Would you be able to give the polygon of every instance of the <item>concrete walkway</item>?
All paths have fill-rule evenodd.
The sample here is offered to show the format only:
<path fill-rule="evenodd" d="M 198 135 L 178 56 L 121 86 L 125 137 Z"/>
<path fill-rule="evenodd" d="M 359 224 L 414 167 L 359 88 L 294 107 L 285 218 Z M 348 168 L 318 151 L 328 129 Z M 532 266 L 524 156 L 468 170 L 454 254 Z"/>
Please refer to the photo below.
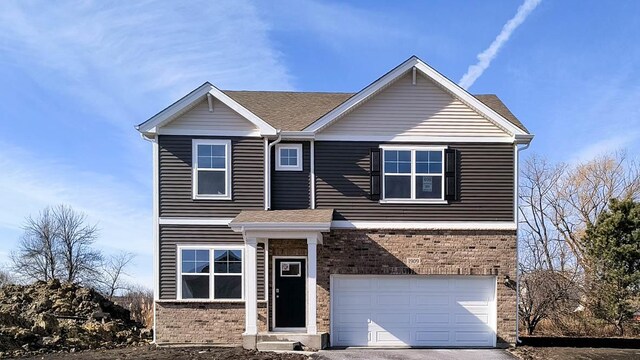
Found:
<path fill-rule="evenodd" d="M 464 360 L 514 360 L 515 358 L 505 350 L 497 349 L 378 349 L 350 348 L 352 349 L 334 350 L 323 350 L 311 356 L 312 359 L 323 360 L 455 360 L 459 359 Z"/>

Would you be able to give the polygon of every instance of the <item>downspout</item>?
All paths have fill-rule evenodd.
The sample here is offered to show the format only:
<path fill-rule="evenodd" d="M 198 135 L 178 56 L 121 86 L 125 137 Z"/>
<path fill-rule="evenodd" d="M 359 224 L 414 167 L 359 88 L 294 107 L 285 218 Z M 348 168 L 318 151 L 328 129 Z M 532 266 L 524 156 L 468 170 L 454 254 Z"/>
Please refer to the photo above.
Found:
<path fill-rule="evenodd" d="M 156 303 L 159 298 L 159 246 L 159 188 L 158 184 L 159 176 L 159 153 L 157 136 L 152 138 L 142 133 L 141 134 L 142 139 L 152 143 L 152 156 L 153 168 L 152 172 L 153 176 L 152 184 L 153 188 L 152 204 L 153 220 L 153 261 L 154 281 L 153 294 L 154 292 L 153 313 L 153 333 L 152 344 L 157 344 L 156 339 Z"/>
<path fill-rule="evenodd" d="M 519 316 L 520 294 L 520 288 L 519 283 L 520 279 L 519 262 L 519 195 L 519 152 L 530 147 L 530 141 L 525 143 L 523 147 L 518 147 L 518 142 L 515 143 L 516 150 L 515 153 L 515 180 L 514 178 L 515 186 L 515 211 L 514 218 L 516 225 L 516 346 L 522 342 L 519 336 L 519 327 L 520 323 Z"/>
<path fill-rule="evenodd" d="M 282 139 L 280 130 L 277 130 L 277 139 L 273 142 L 267 146 L 267 150 L 265 154 L 265 177 L 266 181 L 265 188 L 266 194 L 265 192 L 266 200 L 265 210 L 269 210 L 271 207 L 271 155 L 270 157 L 272 147 L 281 142 Z"/>

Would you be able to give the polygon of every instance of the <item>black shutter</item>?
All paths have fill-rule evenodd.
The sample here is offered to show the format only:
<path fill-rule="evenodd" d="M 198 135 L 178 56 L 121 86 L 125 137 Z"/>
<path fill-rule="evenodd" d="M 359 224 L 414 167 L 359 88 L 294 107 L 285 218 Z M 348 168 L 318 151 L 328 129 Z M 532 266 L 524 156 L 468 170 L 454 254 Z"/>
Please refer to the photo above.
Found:
<path fill-rule="evenodd" d="M 445 157 L 444 162 L 445 170 L 444 174 L 445 178 L 445 200 L 452 201 L 458 200 L 458 179 L 457 152 L 453 149 L 445 149 Z"/>
<path fill-rule="evenodd" d="M 381 168 L 381 156 L 379 148 L 371 148 L 370 151 L 370 200 L 380 200 L 381 178 L 380 172 Z"/>

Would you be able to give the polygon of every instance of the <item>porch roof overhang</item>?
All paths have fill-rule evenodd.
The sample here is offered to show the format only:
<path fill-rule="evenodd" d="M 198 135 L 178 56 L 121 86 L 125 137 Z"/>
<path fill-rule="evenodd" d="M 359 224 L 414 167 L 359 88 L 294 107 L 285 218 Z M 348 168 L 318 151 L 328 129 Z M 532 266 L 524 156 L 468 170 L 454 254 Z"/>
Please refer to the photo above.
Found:
<path fill-rule="evenodd" d="M 322 238 L 321 233 L 330 231 L 331 223 L 333 216 L 333 209 L 308 209 L 304 210 L 275 210 L 243 211 L 239 214 L 229 223 L 229 227 L 234 231 L 243 233 L 244 238 L 269 238 L 292 239 L 308 239 L 314 236 L 321 244 Z"/>

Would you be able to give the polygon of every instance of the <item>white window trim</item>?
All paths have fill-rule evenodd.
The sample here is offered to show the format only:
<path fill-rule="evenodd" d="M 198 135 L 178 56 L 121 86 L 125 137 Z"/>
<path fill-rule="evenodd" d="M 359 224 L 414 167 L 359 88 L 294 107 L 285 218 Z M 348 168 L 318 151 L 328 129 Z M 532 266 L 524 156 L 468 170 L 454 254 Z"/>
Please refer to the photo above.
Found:
<path fill-rule="evenodd" d="M 276 171 L 303 171 L 302 156 L 302 144 L 276 144 Z M 280 150 L 283 149 L 293 149 L 297 150 L 297 165 L 282 165 L 281 162 Z"/>
<path fill-rule="evenodd" d="M 243 302 L 245 299 L 245 288 L 244 284 L 245 278 L 245 247 L 236 245 L 218 245 L 212 246 L 190 245 L 177 245 L 177 259 L 176 272 L 177 288 L 176 299 L 180 301 L 191 302 Z M 208 274 L 209 278 L 209 298 L 196 298 L 198 299 L 189 298 L 183 299 L 182 294 L 182 250 L 209 250 L 209 267 L 210 269 Z M 241 276 L 241 298 L 237 299 L 214 299 L 215 289 L 215 283 L 214 278 L 216 274 L 214 272 L 214 250 L 242 250 L 242 262 L 241 273 L 235 273 L 227 275 L 229 276 Z M 202 276 L 206 276 L 204 273 Z"/>
<path fill-rule="evenodd" d="M 281 262 L 281 265 L 279 270 L 280 272 L 280 277 L 301 277 L 301 267 L 302 265 L 300 261 L 283 261 L 285 262 Z M 296 274 L 285 275 L 283 274 L 282 265 L 284 264 L 288 264 L 289 266 L 293 264 L 297 264 L 298 266 L 298 273 Z"/>
<path fill-rule="evenodd" d="M 448 201 L 444 199 L 445 189 L 445 178 L 444 174 L 445 162 L 445 157 L 444 150 L 448 148 L 448 146 L 428 146 L 416 145 L 412 146 L 408 145 L 380 145 L 381 153 L 381 182 L 382 186 L 380 203 L 383 204 L 387 203 L 394 204 L 448 204 Z M 385 177 L 388 176 L 385 172 L 384 165 L 385 150 L 390 150 L 411 151 L 411 172 L 406 174 L 400 174 L 399 176 L 410 176 L 411 191 L 410 192 L 411 198 L 386 198 L 385 189 Z M 426 175 L 423 173 L 416 173 L 415 168 L 415 155 L 416 151 L 438 151 L 442 153 L 442 169 L 440 174 L 425 174 L 428 175 L 441 176 L 441 197 L 438 199 L 416 199 L 416 191 L 415 187 L 416 183 L 415 176 Z M 396 175 L 388 175 L 391 176 L 396 176 Z"/>
<path fill-rule="evenodd" d="M 207 139 L 192 139 L 192 173 L 193 195 L 193 199 L 224 200 L 232 200 L 232 182 L 231 140 Z M 226 178 L 225 194 L 218 195 L 210 194 L 198 194 L 198 171 L 219 171 L 221 170 L 203 169 L 198 169 L 198 158 L 197 149 L 198 145 L 225 145 L 225 155 L 226 159 L 225 168 L 225 180 Z"/>

